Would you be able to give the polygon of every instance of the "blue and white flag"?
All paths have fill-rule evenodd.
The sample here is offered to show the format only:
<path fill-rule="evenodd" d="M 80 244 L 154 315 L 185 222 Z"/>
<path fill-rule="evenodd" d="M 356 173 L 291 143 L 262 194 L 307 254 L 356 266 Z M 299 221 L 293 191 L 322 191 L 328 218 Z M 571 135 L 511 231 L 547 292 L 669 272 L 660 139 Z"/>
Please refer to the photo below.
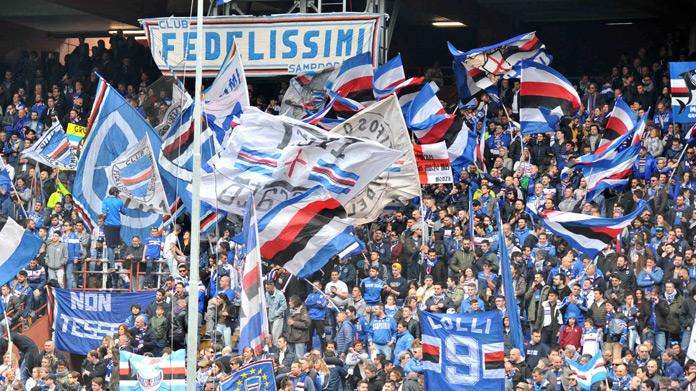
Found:
<path fill-rule="evenodd" d="M 448 143 L 448 152 L 451 164 L 451 167 L 455 183 L 458 183 L 462 172 L 465 171 L 470 164 L 474 164 L 475 160 L 475 156 L 477 137 L 476 131 L 473 129 L 468 127 L 464 121 L 461 121 L 461 127 L 452 141 Z"/>
<path fill-rule="evenodd" d="M 18 271 L 23 269 L 34 257 L 40 249 L 43 242 L 38 236 L 29 233 L 14 220 L 6 216 L 0 216 L 0 286 L 5 284 L 13 279 Z"/>
<path fill-rule="evenodd" d="M 186 388 L 186 364 L 185 360 L 186 352 L 183 348 L 163 357 L 148 357 L 121 350 L 119 353 L 119 378 L 118 389 L 122 391 L 148 391 L 155 390 L 184 391 Z"/>
<path fill-rule="evenodd" d="M 602 354 L 596 354 L 584 365 L 566 358 L 566 362 L 572 374 L 574 374 L 578 381 L 578 384 L 583 391 L 589 391 L 592 389 L 592 385 L 607 380 L 607 373 L 603 356 Z"/>
<path fill-rule="evenodd" d="M 0 188 L 2 188 L 7 192 L 11 189 L 12 185 L 12 179 L 10 173 L 10 172 L 7 168 L 2 158 L 0 158 Z"/>
<path fill-rule="evenodd" d="M 90 351 L 100 346 L 103 337 L 116 335 L 119 327 L 131 313 L 130 309 L 132 304 L 139 304 L 143 309 L 155 299 L 155 291 L 127 293 L 82 291 L 54 288 L 52 292 L 53 298 L 53 318 L 54 340 L 56 349 L 84 356 Z"/>
<path fill-rule="evenodd" d="M 535 221 L 541 221 L 544 227 L 555 235 L 565 240 L 573 248 L 593 258 L 615 240 L 632 221 L 640 215 L 648 204 L 642 199 L 630 214 L 617 218 L 607 218 L 595 217 L 583 214 L 551 210 L 539 212 L 534 204 L 527 204 L 526 210 Z"/>
<path fill-rule="evenodd" d="M 217 76 L 212 83 L 204 93 L 205 99 L 203 103 L 203 109 L 205 113 L 207 124 L 215 133 L 219 142 L 223 139 L 225 134 L 230 130 L 232 119 L 240 116 L 243 108 L 250 104 L 245 74 L 241 59 L 241 54 L 235 41 L 230 49 L 228 55 Z"/>
<path fill-rule="evenodd" d="M 239 346 L 251 347 L 259 356 L 262 352 L 266 336 L 269 335 L 268 324 L 268 318 L 266 308 L 264 287 L 262 283 L 262 265 L 258 239 L 259 235 L 253 196 L 249 193 L 244 216 L 242 236 L 244 241 L 243 252 L 245 258 L 243 267 L 240 314 L 240 329 Z"/>
<path fill-rule="evenodd" d="M 513 346 L 519 349 L 521 354 L 524 356 L 525 349 L 524 342 L 524 337 L 520 318 L 519 307 L 515 294 L 511 269 L 511 265 L 505 235 L 503 229 L 503 225 L 500 213 L 500 208 L 496 208 L 496 213 L 498 229 L 498 245 L 500 261 L 500 268 L 506 305 L 506 311 L 510 324 L 510 333 Z"/>
<path fill-rule="evenodd" d="M 593 153 L 581 156 L 574 163 L 581 165 L 592 165 L 602 161 L 613 160 L 625 145 L 630 145 L 639 143 L 646 126 L 648 115 L 647 111 L 641 120 L 636 123 L 635 119 L 631 110 L 625 102 L 619 98 L 607 124 L 607 128 L 603 140 L 605 143 L 600 145 Z M 610 133 L 609 138 L 607 138 L 607 133 Z"/>
<path fill-rule="evenodd" d="M 281 266 L 299 278 L 306 278 L 324 266 L 332 257 L 341 253 L 356 242 L 356 238 L 352 235 L 353 227 L 351 220 L 346 218 L 346 212 L 343 206 L 319 185 L 301 194 L 280 203 L 264 215 L 260 220 L 258 225 L 260 254 L 262 259 Z"/>
<path fill-rule="evenodd" d="M 210 163 L 215 168 L 214 172 L 201 176 L 201 200 L 230 212 L 241 214 L 246 200 L 246 191 L 254 191 L 259 214 L 264 213 L 278 203 L 274 200 L 286 200 L 288 194 L 299 194 L 319 184 L 329 190 L 335 198 L 344 203 L 350 200 L 401 156 L 403 152 L 388 148 L 374 141 L 337 135 L 308 124 L 283 116 L 274 116 L 250 107 L 242 116 L 240 123 L 226 140 L 224 148 Z M 256 194 L 270 187 L 283 188 L 269 198 Z"/>
<path fill-rule="evenodd" d="M 60 123 L 56 121 L 48 130 L 44 132 L 38 140 L 32 145 L 21 152 L 21 156 L 55 168 L 70 170 L 75 170 L 77 166 L 77 156 L 74 148 L 72 148 Z"/>
<path fill-rule="evenodd" d="M 496 391 L 505 389 L 504 348 L 503 323 L 501 313 L 497 311 L 463 314 L 437 314 L 423 311 L 419 313 L 422 333 L 422 365 L 425 375 L 425 389 L 429 390 Z"/>
<path fill-rule="evenodd" d="M 636 144 L 615 154 L 614 156 L 607 159 L 600 160 L 594 163 L 578 166 L 582 172 L 587 184 L 587 192 L 586 199 L 592 200 L 605 189 L 610 188 L 619 189 L 628 185 L 628 179 L 632 172 L 632 167 L 638 156 L 641 146 L 640 144 Z"/>
<path fill-rule="evenodd" d="M 375 69 L 374 74 L 373 92 L 376 99 L 382 99 L 394 92 L 395 88 L 405 80 L 405 74 L 400 54 L 396 54 L 398 55 Z"/>
<path fill-rule="evenodd" d="M 692 123 L 696 122 L 696 62 L 670 62 L 670 88 L 672 102 L 671 103 L 674 122 L 681 123 Z"/>
<path fill-rule="evenodd" d="M 271 360 L 261 360 L 242 367 L 225 380 L 220 383 L 220 391 L 236 391 L 240 390 L 259 391 L 276 391 L 275 377 L 273 368 L 273 364 Z M 305 381 L 313 381 L 308 376 Z"/>
<path fill-rule="evenodd" d="M 159 172 L 157 162 L 150 145 L 149 136 L 147 134 L 139 143 L 129 148 L 116 158 L 107 170 L 110 187 L 117 187 L 120 191 L 119 196 L 124 202 L 127 209 L 137 209 L 145 212 L 163 214 L 169 213 L 169 208 Z"/>
<path fill-rule="evenodd" d="M 126 150 L 136 145 L 143 139 L 148 137 L 152 151 L 157 155 L 160 150 L 160 139 L 144 118 L 112 87 L 100 77 L 94 104 L 88 124 L 88 133 L 85 139 L 81 156 L 77 168 L 72 191 L 74 199 L 96 227 L 97 218 L 102 212 L 102 201 L 107 195 L 109 188 L 108 167 Z M 124 242 L 129 243 L 132 236 L 138 235 L 142 238 L 149 236 L 150 227 L 159 227 L 162 215 L 144 212 L 136 209 L 128 209 L 122 220 L 121 237 Z"/>
<path fill-rule="evenodd" d="M 494 85 L 500 78 L 511 77 L 518 77 L 520 69 L 516 67 L 521 61 L 526 60 L 548 65 L 551 61 L 550 57 L 545 55 L 545 45 L 536 37 L 535 31 L 517 36 L 496 44 L 463 52 L 454 47 L 452 43 L 448 42 L 448 47 L 453 57 L 453 69 L 455 74 L 460 102 L 465 102 L 480 91 Z"/>

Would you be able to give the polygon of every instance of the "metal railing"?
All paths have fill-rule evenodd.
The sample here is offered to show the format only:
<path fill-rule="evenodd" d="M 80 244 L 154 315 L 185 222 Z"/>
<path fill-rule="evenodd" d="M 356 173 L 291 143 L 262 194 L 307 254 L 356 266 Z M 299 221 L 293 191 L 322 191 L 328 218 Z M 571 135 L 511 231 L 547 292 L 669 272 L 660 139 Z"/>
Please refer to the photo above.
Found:
<path fill-rule="evenodd" d="M 145 271 L 145 263 L 139 260 L 114 260 L 115 268 L 111 271 L 108 261 L 105 259 L 88 258 L 81 262 L 83 269 L 74 271 L 76 277 L 82 277 L 82 283 L 75 289 L 86 291 L 96 291 L 100 290 L 130 292 L 155 289 L 161 286 L 164 279 L 172 273 L 167 271 L 163 271 L 167 262 L 163 259 L 152 261 L 158 271 L 149 273 Z M 146 276 L 155 276 L 156 280 L 156 287 L 144 287 Z M 131 263 L 127 269 L 124 265 L 128 263 Z"/>

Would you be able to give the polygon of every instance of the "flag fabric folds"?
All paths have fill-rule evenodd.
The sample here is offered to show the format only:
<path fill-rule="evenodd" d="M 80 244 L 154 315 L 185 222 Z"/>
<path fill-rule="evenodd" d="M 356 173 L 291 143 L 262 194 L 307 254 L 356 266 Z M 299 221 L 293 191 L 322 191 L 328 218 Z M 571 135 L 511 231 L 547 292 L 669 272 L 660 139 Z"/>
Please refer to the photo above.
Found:
<path fill-rule="evenodd" d="M 475 159 L 476 144 L 477 140 L 477 135 L 475 131 L 467 126 L 462 117 L 458 117 L 452 128 L 455 129 L 459 128 L 459 130 L 447 133 L 445 141 L 448 146 L 448 153 L 451 164 L 454 182 L 458 183 L 462 172 L 466 170 L 469 165 L 474 163 Z"/>
<path fill-rule="evenodd" d="M 146 134 L 145 138 L 119 155 L 108 168 L 109 187 L 116 186 L 120 191 L 119 196 L 124 202 L 127 209 L 136 209 L 146 212 L 164 214 L 169 213 L 165 192 L 158 169 L 157 161 L 150 146 L 149 136 Z"/>
<path fill-rule="evenodd" d="M 43 133 L 39 139 L 28 148 L 24 149 L 21 154 L 22 157 L 28 158 L 49 166 L 55 168 L 70 170 L 75 170 L 77 166 L 77 156 L 74 149 L 70 144 L 62 127 L 59 122 L 55 122 L 48 130 Z"/>
<path fill-rule="evenodd" d="M 432 82 L 425 85 L 415 97 L 404 114 L 407 125 L 409 129 L 413 130 L 414 134 L 422 144 L 430 144 L 435 143 L 441 140 L 449 129 L 454 120 L 455 116 L 451 114 L 446 113 L 445 109 L 436 94 L 439 89 L 435 83 Z"/>
<path fill-rule="evenodd" d="M 517 36 L 496 44 L 484 47 L 472 49 L 466 52 L 456 49 L 452 43 L 448 42 L 448 47 L 454 58 L 453 65 L 460 100 L 464 102 L 482 90 L 496 84 L 499 79 L 505 77 L 519 77 L 516 68 L 521 61 L 528 60 L 544 64 L 550 63 L 551 58 L 545 54 L 545 47 L 533 31 Z"/>
<path fill-rule="evenodd" d="M 607 123 L 606 127 L 598 148 L 594 151 L 594 155 L 598 156 L 602 154 L 608 149 L 614 147 L 613 141 L 621 138 L 621 137 L 635 128 L 637 123 L 635 115 L 627 103 L 619 96 L 616 101 Z"/>
<path fill-rule="evenodd" d="M 589 391 L 592 389 L 592 385 L 607 380 L 607 373 L 603 356 L 601 354 L 597 354 L 584 365 L 578 363 L 567 358 L 565 359 L 572 374 L 574 374 L 578 380 L 578 384 L 583 391 Z"/>
<path fill-rule="evenodd" d="M 223 150 L 209 163 L 215 168 L 214 172 L 202 176 L 201 199 L 211 204 L 216 202 L 227 211 L 240 214 L 246 198 L 238 199 L 240 195 L 249 190 L 257 192 L 269 187 L 283 188 L 282 192 L 289 191 L 296 194 L 319 184 L 331 192 L 334 197 L 344 204 L 348 202 L 403 154 L 370 140 L 341 136 L 284 116 L 275 116 L 250 108 L 241 117 L 241 122 L 227 139 Z M 275 199 L 287 199 L 284 195 L 261 197 L 254 195 L 259 213 L 265 212 L 277 203 Z"/>
<path fill-rule="evenodd" d="M 563 115 L 572 115 L 580 108 L 580 98 L 570 82 L 562 75 L 550 67 L 530 61 L 523 61 L 521 65 L 521 74 L 519 98 L 521 133 L 528 134 L 550 132 L 555 131 L 556 125 Z"/>
<path fill-rule="evenodd" d="M 300 120 L 308 116 L 316 113 L 327 107 L 330 109 L 333 103 L 327 104 L 326 99 L 327 94 L 326 85 L 329 80 L 335 77 L 337 70 L 335 67 L 328 67 L 317 71 L 309 71 L 298 75 L 294 77 L 289 81 L 289 85 L 282 99 L 280 112 L 289 117 Z"/>
<path fill-rule="evenodd" d="M 413 145 L 413 149 L 418 169 L 419 179 L 421 184 L 453 183 L 453 179 L 449 156 L 445 142 L 443 141 L 433 144 L 425 144 Z"/>
<path fill-rule="evenodd" d="M 504 233 L 502 220 L 500 214 L 500 209 L 496 208 L 496 213 L 498 228 L 498 245 L 500 261 L 500 268 L 506 305 L 505 305 L 510 324 L 510 333 L 513 346 L 519 349 L 523 356 L 525 351 L 524 344 L 524 339 L 517 300 L 514 291 L 510 260 Z"/>
<path fill-rule="evenodd" d="M 259 243 L 261 258 L 267 261 L 281 266 L 299 278 L 305 278 L 321 268 L 333 257 L 355 243 L 356 239 L 351 233 L 353 229 L 351 220 L 347 219 L 345 210 L 339 201 L 331 197 L 321 186 L 316 186 L 301 194 L 280 203 L 264 215 L 259 222 Z"/>
<path fill-rule="evenodd" d="M 619 152 L 625 150 L 624 146 L 628 144 L 629 148 L 640 144 L 644 132 L 646 128 L 646 122 L 648 118 L 647 112 L 632 129 L 606 144 L 606 148 L 603 149 L 602 153 L 598 154 L 596 152 L 581 156 L 573 162 L 574 164 L 591 167 L 597 164 L 615 159 Z"/>
<path fill-rule="evenodd" d="M 356 108 L 374 100 L 373 89 L 373 75 L 372 56 L 370 52 L 366 52 L 357 55 L 346 60 L 342 63 L 334 78 L 327 81 L 326 88 L 335 94 L 336 98 L 334 109 L 338 112 L 348 112 L 357 111 Z M 355 106 L 356 101 L 360 106 Z"/>
<path fill-rule="evenodd" d="M 260 360 L 240 368 L 226 379 L 221 382 L 220 387 L 220 391 L 235 391 L 239 390 L 268 391 L 276 391 L 275 377 L 273 369 L 273 364 L 271 360 Z M 308 377 L 307 381 L 312 381 Z"/>
<path fill-rule="evenodd" d="M 241 58 L 241 54 L 235 41 L 234 42 L 221 68 L 213 82 L 204 93 L 203 109 L 208 126 L 215 132 L 217 139 L 221 141 L 224 137 L 225 133 L 230 129 L 233 119 L 241 114 L 243 108 L 249 106 L 250 102 L 244 69 Z"/>
<path fill-rule="evenodd" d="M 383 99 L 391 94 L 397 86 L 405 80 L 405 74 L 400 54 L 399 54 L 374 70 L 374 74 L 373 89 L 375 99 Z"/>
<path fill-rule="evenodd" d="M 44 242 L 39 237 L 28 232 L 14 220 L 7 216 L 0 216 L 0 285 L 4 285 L 13 279 L 17 272 L 25 267 L 29 262 L 37 254 Z"/>
<path fill-rule="evenodd" d="M 628 185 L 628 179 L 631 174 L 633 164 L 637 158 L 640 150 L 640 144 L 636 144 L 617 153 L 611 158 L 601 160 L 591 164 L 579 166 L 587 183 L 587 191 L 586 198 L 591 201 L 603 190 L 609 188 L 622 188 Z"/>
<path fill-rule="evenodd" d="M 265 303 L 265 291 L 262 283 L 261 258 L 258 239 L 258 228 L 253 197 L 249 194 L 246 205 L 244 217 L 242 234 L 244 242 L 243 250 L 245 257 L 242 276 L 242 284 L 240 314 L 240 329 L 239 346 L 250 346 L 259 356 L 262 352 L 264 341 L 269 332 L 268 327 L 268 321 Z"/>
<path fill-rule="evenodd" d="M 77 172 L 72 191 L 75 202 L 89 217 L 92 224 L 96 225 L 97 218 L 102 212 L 102 201 L 106 196 L 109 188 L 108 167 L 125 151 L 147 137 L 152 150 L 156 155 L 160 150 L 161 146 L 159 137 L 141 115 L 113 88 L 100 77 L 97 87 L 97 92 L 88 127 L 88 133 L 85 139 L 81 156 L 78 162 Z M 128 244 L 132 236 L 137 235 L 143 238 L 149 236 L 149 227 L 160 226 L 162 216 L 133 209 L 128 209 L 122 219 L 121 238 Z"/>
<path fill-rule="evenodd" d="M 617 218 L 601 218 L 577 213 L 558 211 L 544 211 L 539 213 L 533 205 L 527 204 L 527 211 L 532 214 L 535 221 L 540 220 L 546 229 L 567 241 L 572 247 L 593 258 L 621 234 L 624 228 L 630 225 L 632 221 L 640 215 L 647 205 L 645 201 L 641 201 L 630 214 Z"/>
<path fill-rule="evenodd" d="M 6 191 L 9 191 L 13 185 L 12 184 L 12 179 L 10 175 L 10 171 L 7 169 L 5 164 L 2 158 L 0 158 L 0 188 L 2 188 Z"/>
<path fill-rule="evenodd" d="M 133 391 L 148 390 L 159 390 L 182 391 L 186 390 L 186 367 L 185 358 L 186 352 L 183 348 L 163 357 L 148 357 L 121 350 L 119 364 L 119 390 Z"/>
<path fill-rule="evenodd" d="M 333 129 L 332 133 L 341 135 L 357 137 L 374 141 L 386 147 L 402 152 L 395 162 L 374 179 L 350 200 L 344 203 L 348 216 L 354 219 L 354 224 L 364 224 L 375 220 L 382 215 L 385 208 L 395 200 L 407 205 L 413 198 L 420 196 L 420 189 L 418 179 L 418 171 L 413 153 L 409 136 L 398 101 L 394 94 L 385 99 L 367 108 Z"/>
<path fill-rule="evenodd" d="M 685 136 L 686 141 L 688 145 L 692 145 L 696 144 L 696 124 L 694 124 L 687 132 Z"/>

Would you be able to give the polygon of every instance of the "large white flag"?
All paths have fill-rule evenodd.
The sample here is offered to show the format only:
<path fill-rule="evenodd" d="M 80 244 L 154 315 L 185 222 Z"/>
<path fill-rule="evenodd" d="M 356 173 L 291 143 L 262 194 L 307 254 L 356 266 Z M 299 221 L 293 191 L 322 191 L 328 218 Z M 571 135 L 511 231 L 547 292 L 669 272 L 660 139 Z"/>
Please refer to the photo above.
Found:
<path fill-rule="evenodd" d="M 401 156 L 402 152 L 388 148 L 374 141 L 332 134 L 314 126 L 283 116 L 274 116 L 249 107 L 241 117 L 240 123 L 226 141 L 222 151 L 208 162 L 214 169 L 214 173 L 203 175 L 201 193 L 202 200 L 231 212 L 240 214 L 243 209 L 243 200 L 236 200 L 247 188 L 255 192 L 267 187 L 284 188 L 282 194 L 272 194 L 262 200 L 255 194 L 258 212 L 264 212 L 287 198 L 286 195 L 301 193 L 317 185 L 324 187 L 335 198 L 344 204 L 360 193 L 363 188 Z"/>
<path fill-rule="evenodd" d="M 690 340 L 686 357 L 692 360 L 696 360 L 696 317 L 695 317 L 693 326 L 692 327 L 691 331 Z"/>
<path fill-rule="evenodd" d="M 150 146 L 149 136 L 145 136 L 142 140 L 119 155 L 107 169 L 109 185 L 117 187 L 120 191 L 119 197 L 123 200 L 127 208 L 162 214 L 168 213 L 166 197 L 154 155 Z"/>
<path fill-rule="evenodd" d="M 420 196 L 420 188 L 418 180 L 418 171 L 406 124 L 396 95 L 392 95 L 386 99 L 364 110 L 333 129 L 331 133 L 362 138 L 375 141 L 387 147 L 402 152 L 397 161 L 384 171 L 366 186 L 363 190 L 344 205 L 349 217 L 353 218 L 356 224 L 363 224 L 373 221 L 378 218 L 386 206 L 394 201 L 399 201 L 405 204 L 415 197 Z"/>

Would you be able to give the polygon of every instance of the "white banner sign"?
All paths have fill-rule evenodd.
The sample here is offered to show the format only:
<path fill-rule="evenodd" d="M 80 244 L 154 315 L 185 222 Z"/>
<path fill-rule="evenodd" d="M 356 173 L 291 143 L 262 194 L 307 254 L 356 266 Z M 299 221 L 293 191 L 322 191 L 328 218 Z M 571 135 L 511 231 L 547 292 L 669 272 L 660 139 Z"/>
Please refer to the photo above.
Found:
<path fill-rule="evenodd" d="M 308 71 L 314 71 L 339 64 L 344 60 L 360 53 L 372 52 L 373 65 L 377 65 L 382 14 L 350 13 L 327 14 L 288 14 L 258 17 L 240 16 L 206 17 L 204 21 L 205 35 L 205 48 L 196 48 L 195 17 L 141 19 L 155 62 L 164 74 L 193 75 L 197 54 L 204 55 L 203 69 L 204 75 L 215 76 L 221 67 L 234 40 L 243 55 L 242 59 L 247 76 L 263 76 L 296 74 Z"/>

